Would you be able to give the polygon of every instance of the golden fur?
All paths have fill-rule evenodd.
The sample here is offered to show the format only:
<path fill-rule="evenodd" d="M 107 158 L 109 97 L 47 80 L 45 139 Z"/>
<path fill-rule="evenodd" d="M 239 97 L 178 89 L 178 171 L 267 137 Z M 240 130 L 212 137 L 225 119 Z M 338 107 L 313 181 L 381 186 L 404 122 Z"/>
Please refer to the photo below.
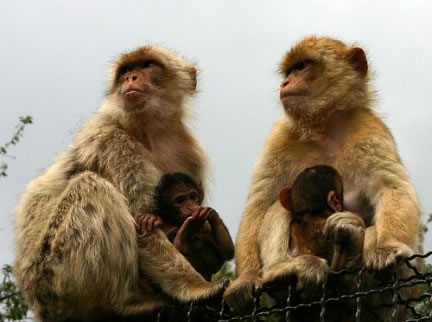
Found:
<path fill-rule="evenodd" d="M 406 257 L 415 252 L 422 252 L 422 241 L 421 212 L 417 196 L 399 156 L 391 133 L 372 108 L 375 99 L 368 72 L 362 77 L 355 67 L 364 72 L 364 65 L 356 65 L 350 60 L 356 49 L 339 41 L 327 38 L 309 37 L 300 42 L 286 54 L 281 63 L 281 74 L 286 78 L 290 67 L 307 58 L 313 62 L 309 67 L 305 81 L 300 83 L 299 88 L 306 94 L 302 96 L 293 96 L 283 104 L 286 114 L 275 125 L 258 159 L 236 242 L 236 260 L 237 278 L 225 292 L 225 298 L 231 306 L 241 311 L 250 300 L 252 287 L 288 274 L 298 274 L 301 283 L 306 284 L 311 281 L 322 282 L 325 269 L 320 265 L 313 267 L 306 266 L 307 261 L 293 258 L 289 253 L 289 237 L 290 214 L 281 206 L 277 195 L 284 185 L 291 185 L 296 176 L 305 168 L 320 164 L 326 164 L 335 167 L 343 177 L 345 191 L 346 209 L 362 216 L 368 228 L 364 248 L 364 263 L 369 268 L 380 271 L 395 263 L 399 257 Z"/>
<path fill-rule="evenodd" d="M 185 172 L 197 180 L 206 180 L 206 158 L 202 149 L 184 124 L 185 101 L 195 92 L 196 78 L 195 67 L 182 58 L 167 50 L 156 46 L 145 46 L 120 57 L 113 67 L 112 86 L 103 105 L 76 136 L 75 142 L 41 175 L 29 184 L 20 201 L 16 214 L 17 249 L 15 269 L 18 284 L 36 316 L 43 321 L 61 321 L 68 318 L 90 320 L 103 313 L 124 315 L 137 314 L 159 308 L 167 303 L 167 299 L 160 295 L 145 294 L 138 286 L 139 274 L 144 274 L 158 284 L 163 292 L 180 301 L 204 299 L 221 292 L 223 285 L 219 282 L 208 283 L 173 246 L 161 231 L 137 237 L 134 218 L 137 213 L 153 211 L 153 191 L 162 174 L 168 172 Z M 120 67 L 139 59 L 156 59 L 164 68 L 158 84 L 149 84 L 151 99 L 143 106 L 139 106 L 133 111 L 126 110 L 122 100 L 116 76 Z"/>

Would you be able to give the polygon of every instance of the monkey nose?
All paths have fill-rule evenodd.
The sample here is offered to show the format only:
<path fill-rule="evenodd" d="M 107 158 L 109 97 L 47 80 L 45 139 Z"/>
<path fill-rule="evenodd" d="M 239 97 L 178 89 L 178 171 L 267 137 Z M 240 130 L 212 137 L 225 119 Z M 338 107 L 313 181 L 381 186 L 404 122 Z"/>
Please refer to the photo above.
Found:
<path fill-rule="evenodd" d="M 138 78 L 139 77 L 135 74 L 131 74 L 131 75 L 126 76 L 126 81 L 131 82 L 133 82 L 137 80 Z"/>

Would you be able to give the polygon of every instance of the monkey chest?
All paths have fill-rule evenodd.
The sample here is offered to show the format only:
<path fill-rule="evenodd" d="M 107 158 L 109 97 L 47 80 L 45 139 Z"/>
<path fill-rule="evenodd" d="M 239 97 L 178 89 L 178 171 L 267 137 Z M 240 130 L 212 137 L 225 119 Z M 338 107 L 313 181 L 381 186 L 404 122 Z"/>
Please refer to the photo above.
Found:
<path fill-rule="evenodd" d="M 152 151 L 152 159 L 154 166 L 160 170 L 164 173 L 177 172 L 182 172 L 191 173 L 194 166 L 194 157 L 196 157 L 193 150 L 189 149 L 186 144 L 185 144 L 180 141 L 176 141 L 156 146 Z"/>

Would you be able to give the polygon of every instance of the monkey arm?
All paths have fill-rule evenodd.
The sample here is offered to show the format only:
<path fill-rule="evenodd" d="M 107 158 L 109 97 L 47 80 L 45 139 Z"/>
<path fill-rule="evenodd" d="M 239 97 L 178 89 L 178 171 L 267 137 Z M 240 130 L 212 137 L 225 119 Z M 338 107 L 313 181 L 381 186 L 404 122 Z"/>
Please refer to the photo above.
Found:
<path fill-rule="evenodd" d="M 96 172 L 108 180 L 124 195 L 128 202 L 129 209 L 133 215 L 143 212 L 152 211 L 154 202 L 153 197 L 153 191 L 160 177 L 160 172 L 151 162 L 151 155 L 140 142 L 133 138 L 117 125 L 110 123 L 110 120 L 103 119 L 100 126 L 92 126 L 88 128 L 88 131 L 84 131 L 87 135 L 82 138 L 78 137 L 78 147 L 76 150 L 81 152 L 73 152 L 81 167 Z M 100 151 L 97 153 L 89 153 L 93 151 Z M 111 151 L 116 151 L 115 155 Z"/>
<path fill-rule="evenodd" d="M 208 222 L 207 221 L 202 223 L 202 227 L 196 232 L 193 226 L 193 220 L 190 216 L 178 230 L 173 241 L 173 245 L 184 255 L 189 262 L 206 280 L 211 281 L 211 275 L 217 272 L 222 266 L 225 260 L 221 255 L 217 245 L 213 236 L 213 232 Z"/>
<path fill-rule="evenodd" d="M 286 136 L 286 127 L 280 122 L 273 131 L 260 155 L 259 159 L 256 165 L 246 207 L 243 214 L 236 242 L 235 255 L 237 278 L 229 287 L 225 292 L 224 297 L 228 304 L 234 309 L 241 312 L 247 311 L 248 305 L 253 298 L 252 293 L 254 288 L 260 288 L 262 284 L 261 274 L 262 264 L 260 253 L 260 244 L 258 237 L 261 232 L 265 233 L 262 224 L 263 219 L 268 213 L 270 207 L 278 198 L 278 193 L 282 186 L 286 184 L 291 170 L 291 162 L 289 158 L 289 143 L 280 139 L 281 135 Z M 274 232 L 268 231 L 266 232 L 271 235 Z M 274 213 L 270 210 L 270 214 Z"/>
<path fill-rule="evenodd" d="M 379 137 L 362 142 L 363 148 L 356 151 L 356 160 L 363 160 L 357 162 L 363 176 L 362 181 L 365 195 L 375 210 L 374 221 L 376 229 L 376 243 L 374 247 L 365 249 L 366 259 L 366 265 L 375 270 L 380 270 L 393 265 L 400 259 L 410 256 L 414 250 L 418 252 L 419 240 L 417 235 L 419 231 L 421 211 L 415 190 L 410 182 L 408 174 L 401 162 L 391 138 L 387 137 Z M 374 245 L 365 240 L 365 247 Z"/>
<path fill-rule="evenodd" d="M 236 244 L 236 269 L 238 278 L 244 277 L 253 279 L 259 277 L 262 266 L 260 257 L 259 244 L 257 238 L 261 230 L 260 228 L 262 223 L 263 217 L 267 215 L 268 205 L 269 199 L 265 200 L 264 191 L 257 191 L 264 188 L 258 183 L 252 187 L 249 201 L 241 221 Z M 277 195 L 275 192 L 275 196 L 270 198 L 274 201 Z M 261 185 L 265 185 L 264 181 Z"/>
<path fill-rule="evenodd" d="M 216 248 L 220 255 L 224 260 L 231 260 L 234 256 L 234 245 L 231 237 L 226 226 L 223 221 L 217 213 L 209 221 L 211 227 L 213 239 L 214 239 Z"/>
<path fill-rule="evenodd" d="M 273 130 L 264 148 L 261 153 L 254 172 L 247 202 L 240 225 L 236 242 L 236 269 L 238 277 L 247 276 L 251 278 L 259 276 L 262 264 L 260 259 L 259 248 L 259 244 L 257 237 L 262 230 L 263 232 L 262 221 L 268 211 L 273 212 L 269 208 L 278 198 L 279 191 L 287 182 L 290 175 L 291 167 L 291 161 L 289 157 L 290 146 L 285 137 L 282 141 L 281 136 L 286 137 L 287 129 L 286 124 L 281 120 Z M 266 232 L 270 234 L 273 232 Z"/>
<path fill-rule="evenodd" d="M 413 247 L 416 240 L 416 234 L 419 229 L 419 220 L 421 213 L 418 203 L 416 194 L 413 187 L 407 182 L 401 181 L 399 187 L 383 187 L 378 191 L 377 196 L 380 200 L 375 205 L 376 211 L 377 241 L 378 245 L 394 240 L 399 241 Z"/>
<path fill-rule="evenodd" d="M 291 213 L 282 206 L 279 200 L 276 200 L 269 208 L 265 215 L 261 223 L 261 228 L 258 235 L 258 242 L 262 267 L 262 274 L 265 275 L 269 269 L 270 271 L 274 265 L 282 261 L 288 261 L 292 259 L 289 249 L 290 224 L 292 218 Z"/>

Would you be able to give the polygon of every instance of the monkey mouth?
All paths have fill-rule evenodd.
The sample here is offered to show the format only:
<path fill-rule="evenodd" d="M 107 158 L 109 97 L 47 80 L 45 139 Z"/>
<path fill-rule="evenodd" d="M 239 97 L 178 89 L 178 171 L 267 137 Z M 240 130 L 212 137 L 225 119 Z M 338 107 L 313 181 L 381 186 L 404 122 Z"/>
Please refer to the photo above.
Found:
<path fill-rule="evenodd" d="M 139 89 L 132 88 L 127 90 L 122 94 L 126 97 L 135 96 L 137 95 L 141 95 L 145 93 L 143 91 Z"/>
<path fill-rule="evenodd" d="M 298 89 L 296 90 L 282 90 L 280 93 L 280 99 L 282 100 L 289 97 L 302 96 L 303 96 L 306 94 L 306 90 Z"/>
<path fill-rule="evenodd" d="M 130 85 L 121 90 L 121 94 L 125 96 L 125 97 L 129 96 L 133 96 L 143 94 L 145 94 L 145 92 L 143 88 L 137 86 L 131 85 Z"/>

